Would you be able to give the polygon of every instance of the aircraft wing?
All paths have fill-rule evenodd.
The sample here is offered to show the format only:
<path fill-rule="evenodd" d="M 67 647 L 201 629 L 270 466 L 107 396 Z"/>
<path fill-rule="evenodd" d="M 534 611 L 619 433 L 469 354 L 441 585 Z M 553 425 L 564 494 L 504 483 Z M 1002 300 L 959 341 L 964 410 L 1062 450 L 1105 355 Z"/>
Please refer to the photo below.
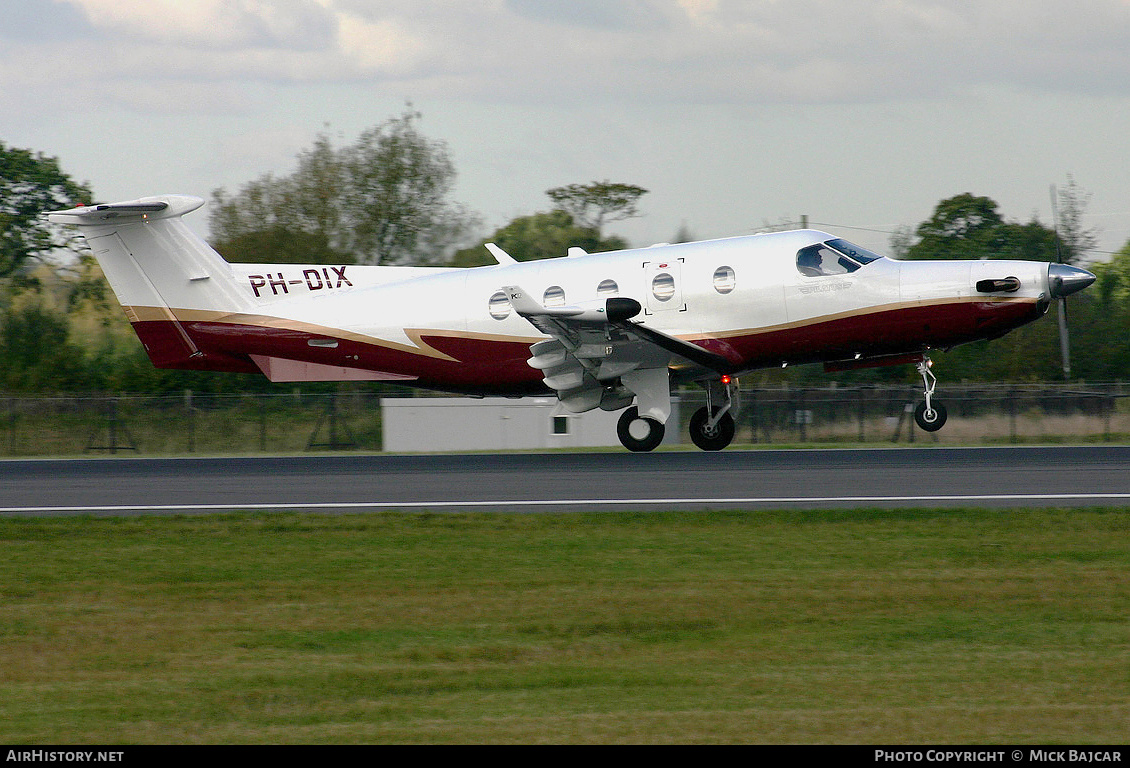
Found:
<path fill-rule="evenodd" d="M 545 383 L 556 392 L 566 409 L 578 412 L 598 407 L 614 410 L 630 405 L 634 392 L 625 386 L 643 371 L 664 372 L 671 367 L 692 378 L 700 374 L 732 372 L 732 365 L 726 358 L 631 320 L 643 310 L 635 299 L 617 297 L 587 306 L 544 307 L 516 285 L 504 288 L 515 311 L 552 339 L 532 345 L 529 365 L 543 371 Z"/>

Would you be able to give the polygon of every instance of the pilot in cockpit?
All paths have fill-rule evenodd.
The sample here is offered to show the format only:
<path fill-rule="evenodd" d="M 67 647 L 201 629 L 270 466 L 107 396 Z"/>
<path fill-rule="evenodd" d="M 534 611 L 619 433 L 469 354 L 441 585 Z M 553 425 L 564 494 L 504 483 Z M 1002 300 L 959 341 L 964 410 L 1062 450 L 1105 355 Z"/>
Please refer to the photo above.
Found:
<path fill-rule="evenodd" d="M 822 249 L 818 248 L 805 248 L 798 255 L 797 266 L 801 274 L 808 276 L 819 276 L 825 274 L 822 267 Z"/>

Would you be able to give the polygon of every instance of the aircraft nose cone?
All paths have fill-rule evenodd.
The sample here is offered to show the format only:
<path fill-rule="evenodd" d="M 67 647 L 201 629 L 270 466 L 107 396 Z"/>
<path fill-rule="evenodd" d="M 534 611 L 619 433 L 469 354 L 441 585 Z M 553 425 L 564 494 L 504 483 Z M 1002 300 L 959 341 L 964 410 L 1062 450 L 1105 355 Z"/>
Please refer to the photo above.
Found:
<path fill-rule="evenodd" d="M 1051 264 L 1048 271 L 1050 292 L 1053 298 L 1062 298 L 1087 288 L 1095 281 L 1096 276 L 1087 270 L 1064 264 Z"/>

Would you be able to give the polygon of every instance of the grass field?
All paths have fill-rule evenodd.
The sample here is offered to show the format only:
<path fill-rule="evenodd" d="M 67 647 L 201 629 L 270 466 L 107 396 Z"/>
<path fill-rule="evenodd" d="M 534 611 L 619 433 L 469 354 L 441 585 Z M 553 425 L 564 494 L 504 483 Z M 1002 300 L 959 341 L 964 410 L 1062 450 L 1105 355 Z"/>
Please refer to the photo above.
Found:
<path fill-rule="evenodd" d="M 861 510 L 839 512 L 523 515 L 237 515 L 197 517 L 0 519 L 0 743 L 709 742 L 842 743 L 1125 743 L 1130 732 L 1130 510 L 915 511 Z"/>

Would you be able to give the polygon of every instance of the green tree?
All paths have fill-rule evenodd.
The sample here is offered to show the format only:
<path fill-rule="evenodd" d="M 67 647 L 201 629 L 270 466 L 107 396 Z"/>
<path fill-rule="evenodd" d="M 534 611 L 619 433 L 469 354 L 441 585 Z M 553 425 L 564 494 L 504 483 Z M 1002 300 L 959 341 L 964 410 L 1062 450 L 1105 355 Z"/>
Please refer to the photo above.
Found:
<path fill-rule="evenodd" d="M 988 197 L 979 197 L 967 193 L 940 201 L 930 219 L 920 224 L 916 231 L 917 241 L 912 244 L 906 231 L 902 230 L 892 237 L 892 247 L 908 259 L 1012 259 L 1054 261 L 1056 257 L 1055 232 L 1034 218 L 1025 224 L 1007 221 L 1000 215 L 997 203 Z"/>
<path fill-rule="evenodd" d="M 281 178 L 268 174 L 246 185 L 234 196 L 219 188 L 213 192 L 214 205 L 210 221 L 215 247 L 233 261 L 395 264 L 442 262 L 475 223 L 476 218 L 463 207 L 449 200 L 456 173 L 444 142 L 429 139 L 419 130 L 420 113 L 410 110 L 363 132 L 355 143 L 336 150 L 327 136 L 320 134 L 312 147 L 298 155 L 298 166 L 293 174 Z"/>
<path fill-rule="evenodd" d="M 907 249 L 906 255 L 907 259 L 970 259 L 989 258 L 998 255 L 1005 241 L 1003 229 L 1004 221 L 998 211 L 997 203 L 989 198 L 965 193 L 939 202 L 930 219 L 920 224 L 916 231 L 918 241 Z"/>
<path fill-rule="evenodd" d="M 54 251 L 61 249 L 78 250 L 76 235 L 72 229 L 46 222 L 40 215 L 46 211 L 62 209 L 90 203 L 93 199 L 89 188 L 75 182 L 60 169 L 57 159 L 26 149 L 11 148 L 0 141 L 0 277 L 10 277 L 25 270 L 30 261 L 42 260 Z"/>
<path fill-rule="evenodd" d="M 996 258 L 1041 261 L 1055 261 L 1056 256 L 1055 232 L 1034 218 L 1026 224 L 1007 222 L 1000 226 L 999 237 L 1000 241 L 997 252 L 989 257 Z"/>
<path fill-rule="evenodd" d="M 493 242 L 518 261 L 527 261 L 565 256 L 570 247 L 579 247 L 589 252 L 599 252 L 627 248 L 627 243 L 618 237 L 601 238 L 595 229 L 578 226 L 570 214 L 561 209 L 517 218 L 499 229 L 475 246 L 457 251 L 450 263 L 454 266 L 466 267 L 486 265 L 495 263 L 483 245 L 488 242 Z"/>
<path fill-rule="evenodd" d="M 21 307 L 9 306 L 3 313 L 0 332 L 0 359 L 2 371 L 2 386 L 6 391 L 48 393 L 81 390 L 86 385 L 82 349 L 71 342 L 67 317 L 49 310 L 39 303 L 27 303 Z"/>
<path fill-rule="evenodd" d="M 214 189 L 210 225 L 217 249 L 232 261 L 280 263 L 353 263 L 356 258 L 346 250 L 348 244 L 343 232 L 341 191 L 345 188 L 345 168 L 327 136 L 320 134 L 312 147 L 299 153 L 297 169 L 291 176 L 279 178 L 268 173 L 245 185 L 237 195 L 229 196 L 224 189 Z"/>
<path fill-rule="evenodd" d="M 579 226 L 595 230 L 599 236 L 605 224 L 610 222 L 638 216 L 637 202 L 648 190 L 638 186 L 607 181 L 587 184 L 573 184 L 550 189 L 545 192 L 557 209 L 567 212 Z"/>

